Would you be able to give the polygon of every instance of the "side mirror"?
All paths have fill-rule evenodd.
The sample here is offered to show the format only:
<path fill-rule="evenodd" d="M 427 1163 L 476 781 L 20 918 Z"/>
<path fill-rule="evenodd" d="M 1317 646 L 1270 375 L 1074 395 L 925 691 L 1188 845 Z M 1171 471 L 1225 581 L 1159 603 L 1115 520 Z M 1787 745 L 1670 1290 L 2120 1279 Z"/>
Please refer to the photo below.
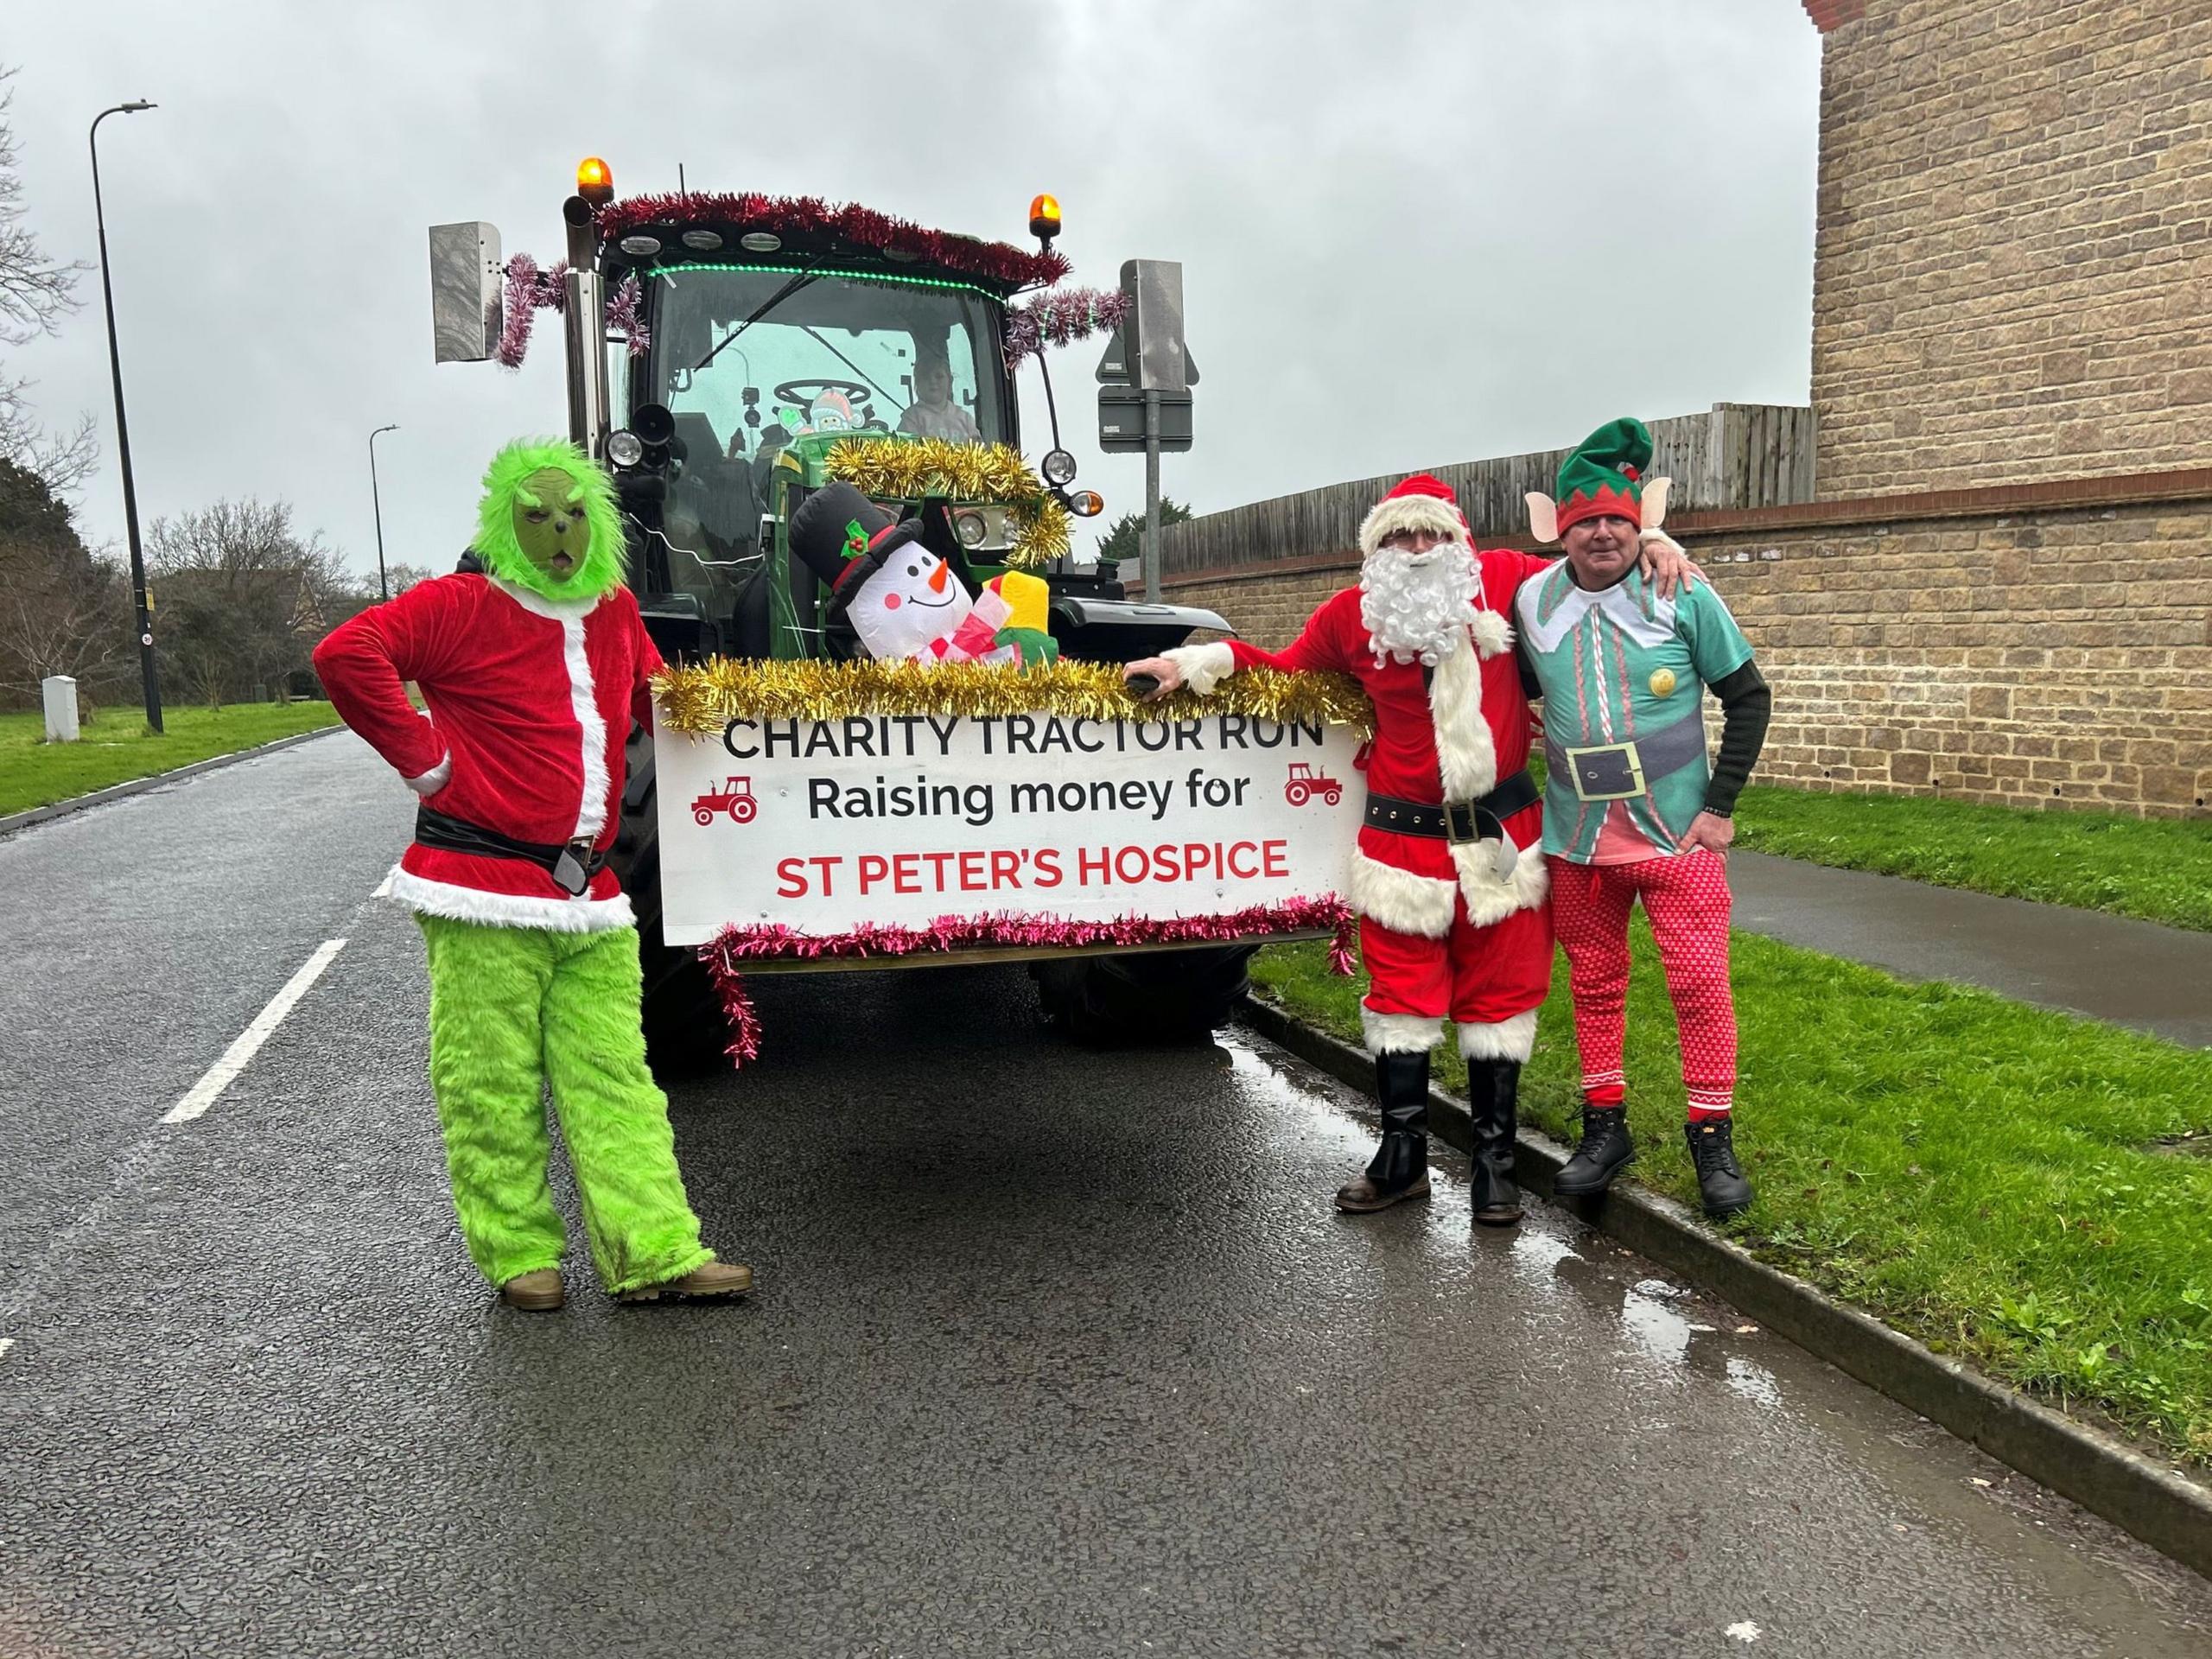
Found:
<path fill-rule="evenodd" d="M 435 359 L 437 363 L 486 360 L 493 355 L 503 328 L 503 267 L 500 237 L 496 226 L 480 220 L 431 226 L 429 230 Z"/>

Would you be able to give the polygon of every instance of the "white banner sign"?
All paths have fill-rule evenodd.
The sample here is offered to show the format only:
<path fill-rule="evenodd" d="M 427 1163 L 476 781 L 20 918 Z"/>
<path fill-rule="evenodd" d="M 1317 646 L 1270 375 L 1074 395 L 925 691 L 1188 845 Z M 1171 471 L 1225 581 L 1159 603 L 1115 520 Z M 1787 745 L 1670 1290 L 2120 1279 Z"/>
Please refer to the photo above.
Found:
<path fill-rule="evenodd" d="M 784 925 L 812 936 L 1016 912 L 1080 921 L 1214 915 L 1342 892 L 1364 798 L 1355 734 L 1338 726 L 1276 723 L 1230 714 L 1173 721 L 1074 719 L 1041 713 L 991 717 L 861 715 L 826 720 L 732 721 L 718 737 L 656 734 L 664 933 L 669 944 L 701 944 L 728 925 Z"/>

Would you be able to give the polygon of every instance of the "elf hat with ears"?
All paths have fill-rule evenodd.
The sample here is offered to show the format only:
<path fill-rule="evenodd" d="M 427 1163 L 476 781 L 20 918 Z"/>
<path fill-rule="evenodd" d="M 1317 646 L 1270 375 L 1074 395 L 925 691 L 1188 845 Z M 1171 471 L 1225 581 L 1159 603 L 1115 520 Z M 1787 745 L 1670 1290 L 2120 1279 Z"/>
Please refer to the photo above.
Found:
<path fill-rule="evenodd" d="M 1533 491 L 1526 494 L 1532 533 L 1538 543 L 1554 543 L 1576 522 L 1599 516 L 1621 517 L 1644 531 L 1657 530 L 1663 522 L 1669 479 L 1643 479 L 1654 452 L 1651 435 L 1643 423 L 1632 417 L 1622 417 L 1599 429 L 1567 454 L 1557 474 L 1557 499 Z"/>
<path fill-rule="evenodd" d="M 900 520 L 872 502 L 849 483 L 834 480 L 810 495 L 792 515 L 789 524 L 790 547 L 831 591 L 830 613 L 842 612 L 868 578 L 896 550 L 920 538 L 923 528 L 918 519 Z"/>

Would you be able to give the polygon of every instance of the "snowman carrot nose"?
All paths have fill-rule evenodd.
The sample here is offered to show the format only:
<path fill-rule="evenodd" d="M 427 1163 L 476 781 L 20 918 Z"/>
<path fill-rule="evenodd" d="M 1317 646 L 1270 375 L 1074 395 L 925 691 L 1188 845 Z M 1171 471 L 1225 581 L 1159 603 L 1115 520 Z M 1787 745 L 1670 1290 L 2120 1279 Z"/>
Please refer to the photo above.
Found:
<path fill-rule="evenodd" d="M 940 562 L 932 572 L 929 579 L 928 585 L 931 593 L 942 593 L 945 587 L 949 574 L 949 566 Z"/>

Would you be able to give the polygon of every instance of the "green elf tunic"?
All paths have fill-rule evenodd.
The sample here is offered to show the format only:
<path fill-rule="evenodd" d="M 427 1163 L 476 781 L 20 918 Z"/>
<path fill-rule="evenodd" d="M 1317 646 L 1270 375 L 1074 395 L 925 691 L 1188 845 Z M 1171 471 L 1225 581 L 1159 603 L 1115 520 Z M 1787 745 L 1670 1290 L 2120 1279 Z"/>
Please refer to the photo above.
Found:
<path fill-rule="evenodd" d="M 1728 787 L 1725 804 L 1712 802 L 1701 707 L 1707 686 L 1719 687 L 1751 664 L 1753 650 L 1719 596 L 1700 582 L 1662 599 L 1637 569 L 1603 591 L 1582 589 L 1564 559 L 1543 578 L 1523 583 L 1515 607 L 1522 645 L 1541 683 L 1548 771 L 1542 849 L 1584 865 L 1629 863 L 1672 854 L 1700 810 L 1728 810 L 1736 790 Z"/>

